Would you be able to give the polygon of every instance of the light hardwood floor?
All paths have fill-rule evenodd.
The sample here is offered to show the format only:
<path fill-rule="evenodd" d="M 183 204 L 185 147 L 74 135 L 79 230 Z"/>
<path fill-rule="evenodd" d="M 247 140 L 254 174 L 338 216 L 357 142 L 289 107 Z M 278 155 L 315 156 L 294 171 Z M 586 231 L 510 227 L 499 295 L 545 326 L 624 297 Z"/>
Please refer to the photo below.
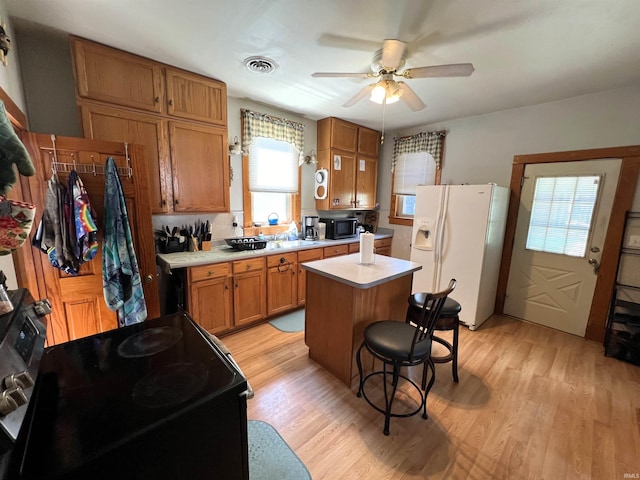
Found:
<path fill-rule="evenodd" d="M 309 358 L 303 333 L 285 333 L 264 324 L 223 338 L 255 390 L 255 397 L 248 401 L 248 418 L 266 421 L 274 426 L 306 465 L 314 479 L 507 479 L 609 479 L 640 478 L 640 368 L 605 356 L 601 345 L 557 331 L 502 316 L 494 316 L 474 332 L 460 328 L 459 385 L 452 382 L 450 364 L 436 364 L 436 381 L 428 400 L 429 419 L 425 420 L 419 415 L 407 418 L 392 418 L 389 437 L 382 434 L 383 417 L 349 389 Z M 418 378 L 421 369 L 411 373 Z"/>

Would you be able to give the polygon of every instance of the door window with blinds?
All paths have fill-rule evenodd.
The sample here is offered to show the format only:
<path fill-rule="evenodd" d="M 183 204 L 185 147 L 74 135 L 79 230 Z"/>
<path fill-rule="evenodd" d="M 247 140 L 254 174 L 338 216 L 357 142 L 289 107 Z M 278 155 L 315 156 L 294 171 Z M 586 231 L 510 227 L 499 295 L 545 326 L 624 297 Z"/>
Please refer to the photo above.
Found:
<path fill-rule="evenodd" d="M 402 218 L 413 218 L 415 210 L 415 205 L 416 187 L 419 185 L 435 185 L 436 164 L 432 155 L 426 152 L 418 152 L 400 155 L 396 164 L 393 177 L 394 216 Z"/>
<path fill-rule="evenodd" d="M 252 222 L 267 223 L 268 218 L 273 212 L 278 215 L 280 222 L 289 221 L 293 218 L 292 203 L 292 194 L 298 193 L 298 152 L 293 144 L 265 137 L 254 137 L 249 149 L 249 189 L 252 199 Z"/>
<path fill-rule="evenodd" d="M 528 250 L 567 255 L 575 257 L 583 257 L 586 252 L 598 199 L 599 189 L 603 179 L 600 175 L 579 176 L 539 177 L 535 180 L 534 195 L 526 244 Z"/>

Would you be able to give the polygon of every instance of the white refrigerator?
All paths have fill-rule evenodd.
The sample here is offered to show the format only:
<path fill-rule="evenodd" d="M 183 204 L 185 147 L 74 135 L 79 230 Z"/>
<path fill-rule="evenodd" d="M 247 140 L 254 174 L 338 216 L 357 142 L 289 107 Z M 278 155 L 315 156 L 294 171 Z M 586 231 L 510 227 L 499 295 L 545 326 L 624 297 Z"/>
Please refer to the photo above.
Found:
<path fill-rule="evenodd" d="M 457 279 L 457 286 L 450 296 L 461 304 L 460 320 L 473 331 L 493 314 L 506 222 L 509 198 L 509 188 L 488 184 L 484 185 L 450 185 L 418 186 L 412 235 L 411 260 L 421 264 L 424 268 L 414 273 L 412 292 L 431 292 L 443 290 L 452 278 Z"/>

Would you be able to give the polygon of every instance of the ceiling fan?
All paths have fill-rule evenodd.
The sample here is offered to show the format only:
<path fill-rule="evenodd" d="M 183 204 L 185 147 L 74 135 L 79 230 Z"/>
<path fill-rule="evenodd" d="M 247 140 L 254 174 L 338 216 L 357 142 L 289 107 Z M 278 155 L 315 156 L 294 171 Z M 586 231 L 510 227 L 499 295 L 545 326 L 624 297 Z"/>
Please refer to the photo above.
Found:
<path fill-rule="evenodd" d="M 474 70 L 472 63 L 466 63 L 409 68 L 401 71 L 405 64 L 407 53 L 407 43 L 400 40 L 394 39 L 385 39 L 382 48 L 374 54 L 371 66 L 372 73 L 317 72 L 312 74 L 313 77 L 340 77 L 363 78 L 379 78 L 377 82 L 366 86 L 344 104 L 343 107 L 351 107 L 369 94 L 371 101 L 382 104 L 390 104 L 402 99 L 412 111 L 418 111 L 424 109 L 425 105 L 412 89 L 403 81 L 396 81 L 393 77 L 401 77 L 406 79 L 442 77 L 459 77 L 470 76 Z"/>

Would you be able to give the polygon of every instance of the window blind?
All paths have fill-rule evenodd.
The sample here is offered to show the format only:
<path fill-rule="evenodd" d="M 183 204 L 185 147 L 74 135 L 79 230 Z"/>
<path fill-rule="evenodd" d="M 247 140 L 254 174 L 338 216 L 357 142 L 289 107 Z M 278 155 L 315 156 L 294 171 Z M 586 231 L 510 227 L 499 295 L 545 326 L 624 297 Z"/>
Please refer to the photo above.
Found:
<path fill-rule="evenodd" d="M 294 145 L 286 142 L 263 137 L 254 137 L 249 149 L 249 191 L 254 192 L 298 193 L 298 152 Z"/>

